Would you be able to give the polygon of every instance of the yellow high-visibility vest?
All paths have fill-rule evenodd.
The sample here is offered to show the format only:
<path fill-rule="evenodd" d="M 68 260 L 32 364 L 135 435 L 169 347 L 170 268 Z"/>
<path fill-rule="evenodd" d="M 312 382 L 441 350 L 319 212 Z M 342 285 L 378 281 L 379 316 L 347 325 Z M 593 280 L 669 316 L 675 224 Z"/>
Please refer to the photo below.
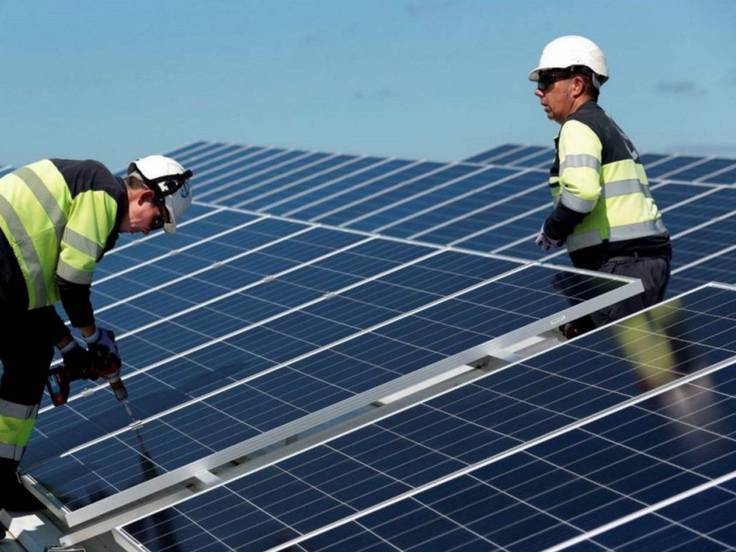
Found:
<path fill-rule="evenodd" d="M 668 234 L 661 215 L 649 191 L 648 180 L 636 149 L 626 135 L 606 113 L 594 101 L 589 101 L 565 120 L 555 141 L 556 147 L 556 158 L 550 173 L 550 185 L 555 205 L 559 202 L 566 207 L 585 216 L 566 239 L 566 245 L 569 252 L 601 244 L 605 240 L 613 242 Z"/>
<path fill-rule="evenodd" d="M 108 191 L 88 186 L 84 189 L 72 189 L 56 165 L 47 159 L 25 166 L 0 178 L 0 226 L 14 252 L 27 287 L 29 310 L 55 303 L 59 299 L 55 276 L 77 284 L 90 284 L 97 262 L 104 252 L 110 236 L 116 229 L 120 199 L 115 197 Z"/>

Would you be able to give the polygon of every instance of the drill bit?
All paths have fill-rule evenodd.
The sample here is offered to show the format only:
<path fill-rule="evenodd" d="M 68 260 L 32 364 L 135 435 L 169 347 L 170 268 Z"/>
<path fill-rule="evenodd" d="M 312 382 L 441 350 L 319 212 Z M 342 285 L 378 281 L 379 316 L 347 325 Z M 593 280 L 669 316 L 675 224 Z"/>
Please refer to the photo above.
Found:
<path fill-rule="evenodd" d="M 138 423 L 138 421 L 135 417 L 127 399 L 121 399 L 120 401 L 127 413 L 131 420 L 131 425 L 134 425 Z"/>

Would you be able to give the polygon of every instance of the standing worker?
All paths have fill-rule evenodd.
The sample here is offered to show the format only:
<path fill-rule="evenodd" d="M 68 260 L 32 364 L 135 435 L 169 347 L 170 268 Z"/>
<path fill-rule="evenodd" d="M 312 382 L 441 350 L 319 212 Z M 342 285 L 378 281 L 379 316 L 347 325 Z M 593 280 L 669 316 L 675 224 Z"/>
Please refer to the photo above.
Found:
<path fill-rule="evenodd" d="M 120 232 L 146 233 L 161 228 L 171 234 L 192 201 L 189 179 L 193 174 L 171 158 L 155 155 L 139 159 L 130 164 L 126 178 L 117 178 L 99 162 L 46 159 L 21 168 L 0 179 L 0 357 L 4 368 L 0 382 L 0 507 L 12 511 L 37 510 L 43 506 L 20 484 L 17 468 L 31 434 L 48 375 L 55 345 L 61 352 L 67 372 L 78 377 L 96 377 L 105 374 L 105 359 L 114 357 L 119 371 L 119 355 L 112 331 L 96 326 L 90 299 L 90 287 L 96 265 L 105 253 L 113 247 Z M 53 305 L 60 300 L 73 327 L 79 331 L 88 348 L 81 347 L 58 316 Z"/>
<path fill-rule="evenodd" d="M 595 43 L 581 36 L 562 36 L 545 45 L 537 68 L 530 72 L 529 79 L 537 83 L 536 94 L 548 118 L 562 125 L 555 140 L 556 156 L 550 171 L 549 183 L 555 203 L 554 209 L 543 225 L 535 241 L 546 252 L 565 246 L 575 267 L 642 279 L 644 292 L 591 315 L 593 325 L 597 327 L 654 304 L 663 299 L 669 279 L 672 252 L 669 234 L 649 190 L 646 174 L 634 145 L 620 128 L 597 103 L 601 86 L 609 77 L 605 56 Z"/>

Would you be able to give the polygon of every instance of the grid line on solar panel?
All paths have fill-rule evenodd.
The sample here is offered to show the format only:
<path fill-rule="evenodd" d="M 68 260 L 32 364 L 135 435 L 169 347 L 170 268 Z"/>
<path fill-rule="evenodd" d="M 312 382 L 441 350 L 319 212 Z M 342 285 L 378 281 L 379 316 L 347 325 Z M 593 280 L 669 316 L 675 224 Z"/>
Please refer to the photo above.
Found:
<path fill-rule="evenodd" d="M 484 163 L 484 159 L 492 158 L 513 150 L 517 150 L 523 147 L 523 146 L 516 144 L 504 144 L 474 155 L 463 160 L 462 162 L 473 163 Z"/>
<path fill-rule="evenodd" d="M 435 210 L 442 209 L 469 196 L 473 196 L 488 189 L 497 187 L 509 181 L 524 175 L 526 171 L 519 173 L 512 173 L 501 177 L 478 187 L 459 194 L 455 194 L 451 197 L 438 203 L 434 203 L 422 209 L 412 210 L 411 214 L 402 218 L 387 223 L 372 230 L 375 232 L 382 232 L 396 226 Z M 392 208 L 393 208 L 396 204 L 384 207 L 383 211 Z M 414 199 L 412 198 L 405 198 L 404 203 Z M 499 199 L 494 204 L 505 200 Z M 419 197 L 419 193 L 418 195 L 412 197 Z M 523 191 L 518 193 L 523 194 Z"/>
<path fill-rule="evenodd" d="M 625 403 L 614 408 L 614 410 L 610 408 L 591 417 L 585 417 L 586 423 L 608 415 L 613 411 L 621 410 L 629 404 L 643 401 L 650 397 L 664 392 L 671 388 L 676 387 L 692 379 L 702 377 L 702 374 L 709 372 L 714 372 L 720 368 L 724 363 L 717 363 L 714 365 L 710 365 L 710 367 L 698 371 L 696 374 L 692 374 L 688 376 L 684 376 L 684 378 L 678 382 L 671 382 L 661 387 L 656 391 L 650 391 Z M 690 305 L 690 307 L 696 306 L 702 303 L 704 310 L 712 310 L 712 305 L 709 305 L 707 296 L 704 300 L 702 297 L 698 300 L 693 299 L 695 305 Z M 489 411 L 497 413 L 497 410 L 491 405 L 487 404 L 487 401 L 483 401 L 485 411 Z M 330 448 L 334 449 L 336 444 L 341 440 L 346 441 L 343 436 L 333 443 Z M 726 357 L 730 359 L 726 362 L 733 362 L 733 351 Z M 400 419 L 390 427 L 395 428 L 400 427 L 395 424 L 402 424 Z M 298 464 L 294 464 L 294 458 L 290 462 L 295 469 Z M 506 372 L 505 377 L 508 377 L 508 372 L 513 368 L 509 368 L 504 371 Z M 486 377 L 486 381 L 493 379 L 493 375 L 491 375 Z M 336 445 L 343 450 L 347 450 L 344 445 Z M 457 395 L 458 391 L 455 392 L 446 394 L 449 398 L 454 393 Z M 432 431 L 432 438 L 437 431 L 436 430 L 429 429 Z M 422 427 L 426 427 L 426 422 L 422 423 Z M 330 465 L 335 466 L 335 462 L 330 462 Z M 383 459 L 385 455 L 380 455 L 380 458 Z M 308 456 L 306 461 L 311 461 Z M 691 297 L 699 297 L 698 295 L 694 295 Z M 507 414 L 503 417 L 508 418 Z M 519 445 L 523 447 L 528 445 Z M 311 458 L 315 458 L 313 454 Z M 400 418 L 400 415 L 395 417 Z M 549 434 L 551 439 L 552 434 Z M 597 413 L 597 410 L 593 411 Z M 531 441 L 527 441 L 528 444 Z M 248 486 L 246 481 L 246 486 Z"/>
<path fill-rule="evenodd" d="M 295 172 L 281 176 L 270 182 L 267 187 L 259 186 L 255 188 L 255 193 L 251 190 L 244 190 L 232 193 L 222 198 L 218 198 L 217 201 L 238 208 L 250 209 L 256 211 L 261 209 L 266 198 L 278 191 L 280 192 L 287 191 L 294 186 L 298 188 L 325 177 L 329 179 L 337 170 L 358 162 L 363 162 L 364 157 L 337 154 L 325 158 L 316 163 L 306 166 Z M 248 199 L 237 201 L 244 196 Z"/>
<path fill-rule="evenodd" d="M 372 158 L 377 161 L 373 164 L 365 166 L 347 174 L 341 175 L 339 178 L 319 183 L 315 185 L 310 185 L 308 189 L 302 189 L 295 193 L 291 192 L 288 197 L 281 198 L 265 206 L 264 209 L 275 212 L 277 214 L 284 215 L 289 208 L 282 205 L 292 203 L 307 195 L 314 195 L 321 192 L 324 188 L 332 187 L 341 182 L 350 179 L 354 179 L 368 172 L 372 172 L 378 169 L 382 169 L 386 166 L 390 166 L 394 163 L 401 160 L 391 157 L 382 159 L 378 158 Z"/>
<path fill-rule="evenodd" d="M 325 162 L 329 163 L 331 159 L 339 157 L 338 155 L 318 152 L 316 153 L 310 153 L 296 158 L 282 167 L 278 165 L 274 168 L 251 175 L 244 179 L 238 179 L 216 189 L 218 196 L 214 202 L 220 204 L 227 205 L 227 201 L 244 193 L 262 188 L 275 182 L 278 183 L 283 180 L 313 168 L 322 166 Z M 237 190 L 222 195 L 223 190 L 227 188 L 232 188 L 238 186 Z"/>
<path fill-rule="evenodd" d="M 736 496 L 727 489 L 715 489 L 736 478 L 736 470 L 692 488 L 647 507 L 627 515 L 548 548 L 546 552 L 555 552 L 569 548 L 579 543 L 592 540 L 595 544 L 595 536 L 604 535 L 603 541 L 610 545 L 610 537 L 605 533 L 613 533 L 621 527 L 625 531 L 626 525 L 652 514 L 669 525 L 676 525 L 688 531 L 694 532 L 725 547 L 734 545 L 718 541 L 689 526 L 688 519 L 711 514 L 711 510 L 723 506 L 733 507 L 732 502 L 736 500 Z M 711 504 L 704 511 L 702 506 L 695 501 L 702 497 L 695 496 L 712 490 L 727 495 L 717 498 L 718 505 Z M 647 530 L 645 535 L 637 537 L 636 534 L 628 535 L 625 543 L 620 538 L 618 549 L 626 545 L 630 545 L 638 541 L 640 547 L 643 539 L 655 536 L 667 527 L 660 527 L 655 530 Z M 689 508 L 692 514 L 679 520 L 672 519 L 676 516 L 669 517 L 666 512 L 661 512 L 680 502 L 679 509 Z M 692 507 L 688 508 L 689 499 L 697 504 Z M 723 528 L 716 526 L 715 531 Z M 689 544 L 681 541 L 678 544 Z"/>
<path fill-rule="evenodd" d="M 425 171 L 423 170 L 419 173 L 406 180 L 402 180 L 392 183 L 385 178 L 370 183 L 372 184 L 377 182 L 382 185 L 384 179 L 389 186 L 383 187 L 378 187 L 374 190 L 368 190 L 368 194 L 364 195 L 361 193 L 357 199 L 339 205 L 335 208 L 319 214 L 309 220 L 313 222 L 323 222 L 331 224 L 328 219 L 341 212 L 351 208 L 359 204 L 372 199 L 406 185 L 412 184 L 420 180 L 433 177 L 442 172 L 447 170 L 451 165 L 436 163 L 423 163 L 411 166 L 411 170 L 424 166 L 431 170 Z M 348 194 L 354 194 L 356 191 L 361 192 L 366 186 L 361 186 L 350 189 Z"/>
<path fill-rule="evenodd" d="M 95 314 L 98 315 L 112 308 L 116 307 L 176 285 L 181 282 L 221 268 L 245 256 L 253 254 L 288 240 L 294 239 L 303 234 L 312 231 L 313 227 L 306 226 L 281 237 L 276 237 L 271 241 L 258 245 L 224 258 L 215 260 L 210 264 L 172 278 L 159 284 L 150 286 L 139 292 L 126 295 L 124 299 L 119 299 L 95 309 Z M 197 298 L 196 305 L 178 312 L 180 314 L 193 309 L 198 305 L 205 306 L 217 300 L 248 288 L 237 288 L 233 290 L 218 284 L 212 284 L 220 287 L 228 292 L 217 297 L 205 299 Z M 243 229 L 265 219 L 256 219 L 210 238 L 214 240 L 223 236 Z M 138 331 L 146 329 L 146 325 L 138 326 Z M 203 242 L 198 242 L 195 246 L 201 246 Z M 211 240 L 206 238 L 205 243 Z M 177 254 L 182 253 L 178 250 Z"/>
<path fill-rule="evenodd" d="M 221 341 L 303 309 L 324 300 L 331 298 L 323 294 L 318 297 L 309 300 L 258 321 L 249 323 L 238 329 L 224 334 L 211 341 L 201 343 L 187 349 L 183 352 L 170 351 L 173 356 L 156 362 L 127 375 L 129 377 L 136 373 L 143 372 L 154 368 L 177 357 L 193 353 L 207 346 L 212 343 Z M 136 326 L 134 330 L 118 335 L 119 346 L 124 349 L 125 345 L 125 338 L 132 336 L 188 313 L 196 311 L 223 299 L 265 283 L 260 279 L 208 300 L 200 302 L 186 309 L 164 317 L 157 317 L 148 324 Z M 344 293 L 355 288 L 385 277 L 397 271 L 411 266 L 431 257 L 443 253 L 438 249 L 423 248 L 423 254 L 416 258 L 332 291 L 335 294 Z M 361 236 L 359 240 L 351 244 L 312 259 L 306 262 L 283 270 L 273 275 L 269 280 L 279 278 L 357 247 L 377 239 Z M 96 390 L 107 390 L 107 384 L 100 384 L 71 396 L 70 401 L 83 397 Z M 262 246 L 259 250 L 275 245 L 270 242 Z M 258 251 L 247 251 L 246 256 Z M 297 237 L 306 232 L 298 231 Z M 51 408 L 46 406 L 42 412 Z M 210 267 L 212 271 L 219 267 Z M 315 228 L 309 228 L 312 232 Z"/>
<path fill-rule="evenodd" d="M 360 202 L 336 212 L 320 221 L 329 224 L 346 227 L 364 215 L 370 215 L 375 209 L 413 195 L 428 188 L 434 188 L 438 185 L 450 182 L 455 182 L 473 173 L 483 172 L 486 168 L 465 164 L 446 165 L 441 171 L 432 174 L 426 175 L 419 179 L 403 183 L 397 186 L 392 186 L 368 197 L 364 197 Z M 363 229 L 358 224 L 357 229 Z"/>
<path fill-rule="evenodd" d="M 341 186 L 325 195 L 286 212 L 285 216 L 315 221 L 317 216 L 326 215 L 336 210 L 343 204 L 347 204 L 351 202 L 359 202 L 361 197 L 371 195 L 374 189 L 379 190 L 383 189 L 384 185 L 390 186 L 403 181 L 409 181 L 423 176 L 441 168 L 439 163 L 416 161 L 401 165 L 397 168 L 383 174 L 379 174 L 367 180 L 360 180 L 354 183 L 345 181 L 350 184 L 346 187 Z"/>
<path fill-rule="evenodd" d="M 266 148 L 254 146 L 242 146 L 226 154 L 217 156 L 213 158 L 207 158 L 203 164 L 196 166 L 197 171 L 190 181 L 194 185 L 208 175 L 230 167 L 238 163 L 248 161 L 259 155 L 263 154 L 268 151 Z"/>
<path fill-rule="evenodd" d="M 300 150 L 290 150 L 267 151 L 258 155 L 254 162 L 248 163 L 244 166 L 236 166 L 225 172 L 219 172 L 215 175 L 211 175 L 204 185 L 209 188 L 196 195 L 197 201 L 201 201 L 214 194 L 221 194 L 227 190 L 244 183 L 256 181 L 260 176 L 266 179 L 275 178 L 282 171 L 290 171 L 302 161 L 311 157 L 310 153 Z"/>
<path fill-rule="evenodd" d="M 126 487 L 130 487 L 131 484 L 139 484 L 138 476 L 134 476 L 134 479 L 130 480 L 121 480 L 121 478 L 126 478 L 135 474 L 131 474 L 122 468 L 122 466 L 108 466 L 113 468 L 114 477 L 117 482 L 115 488 Z M 129 457 L 130 453 L 136 454 L 140 454 L 135 449 L 137 448 L 135 442 L 126 444 L 123 442 L 119 443 L 110 443 L 115 445 L 114 449 L 119 452 L 114 453 L 114 457 L 119 460 L 121 459 L 120 454 L 125 452 L 119 447 L 122 446 L 130 449 Z M 174 468 L 187 460 L 187 458 L 181 456 L 182 451 L 178 451 L 176 458 L 168 458 L 165 463 L 171 468 Z M 94 484 L 98 487 L 94 494 L 98 497 L 106 496 L 106 494 L 102 494 L 101 488 L 99 486 L 103 482 L 97 479 Z M 76 460 L 74 462 L 82 461 L 85 456 L 94 462 L 95 455 L 94 452 L 91 458 L 88 453 L 84 453 L 84 455 L 75 455 Z M 421 327 L 416 328 L 420 333 L 420 335 L 426 334 L 426 329 L 428 320 L 421 324 Z M 524 274 L 525 278 L 537 281 L 539 280 L 539 274 Z M 131 462 L 126 460 L 124 465 L 130 467 L 138 464 L 133 458 Z M 43 468 L 39 467 L 39 468 L 34 469 L 34 475 L 38 476 L 40 473 L 47 471 Z M 177 470 L 181 473 L 184 474 L 188 474 L 190 469 L 185 466 Z M 486 340 L 488 338 L 481 335 L 479 335 L 475 343 L 480 343 Z M 451 353 L 461 351 L 468 346 L 461 346 L 463 347 L 458 347 L 448 352 Z M 70 485 L 69 477 L 69 473 L 64 478 L 63 485 Z M 86 513 L 81 510 L 77 513 L 77 517 L 90 515 L 88 511 Z M 572 279 L 570 282 L 571 285 L 576 283 L 578 279 Z M 100 472 L 101 466 L 98 466 L 95 470 L 97 474 Z M 142 492 L 139 487 L 139 490 L 131 489 L 135 493 Z M 166 441 L 166 439 L 157 439 L 156 442 L 161 442 Z M 196 454 L 199 452 L 192 449 L 192 454 Z M 555 307 L 552 309 L 556 312 L 560 307 Z M 232 452 L 240 454 L 240 450 L 237 450 Z M 57 487 L 56 494 L 59 495 L 60 491 Z M 52 471 L 56 470 L 55 466 L 51 466 Z M 77 502 L 72 500 L 72 503 L 67 505 L 75 504 Z M 171 452 L 168 446 L 166 452 Z M 86 497 L 82 504 L 86 503 Z M 172 465 L 172 461 L 174 461 L 175 465 Z M 102 471 L 107 471 L 107 467 Z M 98 512 L 97 508 L 93 511 Z M 468 306 L 473 305 L 470 302 Z M 156 483 L 158 489 L 159 483 Z M 97 505 L 102 504 L 99 501 Z M 421 328 L 425 328 L 424 332 Z M 106 499 L 102 499 L 103 503 Z M 226 453 L 231 455 L 231 452 Z M 171 475 L 172 471 L 168 473 Z M 191 454 L 189 458 L 192 458 Z M 105 464 L 109 464 L 106 461 Z M 87 473 L 86 469 L 84 473 Z M 106 483 L 105 485 L 110 485 Z"/>
<path fill-rule="evenodd" d="M 513 186 L 513 191 L 490 187 L 462 197 L 456 198 L 437 209 L 430 209 L 415 216 L 409 216 L 399 225 L 389 225 L 380 231 L 401 236 L 407 234 L 407 239 L 442 242 L 454 241 L 446 236 L 459 228 L 461 232 L 473 232 L 477 226 L 490 223 L 492 218 L 505 209 L 510 209 L 513 213 L 515 209 L 527 210 L 531 208 L 529 204 L 543 201 L 534 195 L 547 185 L 535 183 L 536 174 L 527 170 L 514 175 L 503 183 L 509 188 Z M 501 217 L 509 215 L 505 213 Z"/>
<path fill-rule="evenodd" d="M 277 202 L 273 207 L 275 213 L 288 217 L 294 217 L 298 213 L 308 213 L 321 203 L 329 201 L 335 198 L 348 193 L 352 190 L 366 186 L 382 178 L 388 178 L 402 171 L 408 170 L 420 164 L 418 162 L 395 158 L 390 158 L 377 165 L 350 177 L 346 177 L 316 187 L 312 190 L 306 190 L 295 195 L 290 199 Z M 295 218 L 310 219 L 311 215 L 302 215 Z"/>
<path fill-rule="evenodd" d="M 508 166 L 524 166 L 523 160 L 537 155 L 544 150 L 549 150 L 548 146 L 526 146 L 522 148 L 505 154 L 500 156 L 494 157 L 490 164 Z"/>
<path fill-rule="evenodd" d="M 341 226 L 354 226 L 360 222 L 365 223 L 366 220 L 379 215 L 390 209 L 394 209 L 400 206 L 432 194 L 442 191 L 446 192 L 448 188 L 455 188 L 462 185 L 466 182 L 478 183 L 487 182 L 484 184 L 474 186 L 474 191 L 479 192 L 483 189 L 494 186 L 500 183 L 494 176 L 500 172 L 502 173 L 497 176 L 502 176 L 504 180 L 512 175 L 504 175 L 504 169 L 490 169 L 486 167 L 481 167 L 476 170 L 447 181 L 441 181 L 436 184 L 425 189 L 421 189 L 417 193 L 402 197 L 400 195 L 396 201 L 387 201 L 385 205 L 382 205 L 368 212 L 362 214 L 342 224 Z M 492 175 L 494 179 L 488 182 L 482 177 L 486 175 Z M 373 228 L 369 222 L 367 228 L 362 225 L 356 227 L 363 229 Z M 394 217 L 388 216 L 389 221 L 394 221 Z M 409 212 L 414 212 L 410 207 Z M 428 203 L 432 204 L 431 199 Z"/>
<path fill-rule="evenodd" d="M 196 200 L 202 200 L 213 194 L 217 194 L 255 176 L 263 174 L 275 168 L 289 165 L 296 160 L 306 157 L 306 153 L 300 150 L 266 149 L 224 166 L 217 167 L 203 174 L 198 171 L 194 175 L 193 185 L 197 191 Z"/>
<path fill-rule="evenodd" d="M 323 163 L 324 169 L 316 172 L 310 172 L 296 179 L 286 179 L 282 185 L 270 185 L 267 189 L 233 205 L 234 207 L 260 211 L 268 211 L 269 203 L 277 199 L 288 200 L 295 191 L 310 191 L 313 186 L 327 185 L 340 178 L 351 175 L 355 172 L 365 170 L 382 160 L 375 157 L 361 156 L 357 157 L 349 156 L 337 156 L 328 163 Z"/>
<path fill-rule="evenodd" d="M 245 178 L 256 172 L 265 171 L 268 166 L 273 163 L 283 162 L 299 155 L 298 153 L 281 150 L 266 149 L 258 151 L 225 164 L 217 164 L 211 169 L 204 171 L 195 166 L 192 170 L 196 172 L 191 180 L 193 188 L 197 193 L 195 201 L 206 199 L 209 195 L 218 193 L 221 187 L 230 182 L 230 177 L 235 174 L 239 178 Z"/>

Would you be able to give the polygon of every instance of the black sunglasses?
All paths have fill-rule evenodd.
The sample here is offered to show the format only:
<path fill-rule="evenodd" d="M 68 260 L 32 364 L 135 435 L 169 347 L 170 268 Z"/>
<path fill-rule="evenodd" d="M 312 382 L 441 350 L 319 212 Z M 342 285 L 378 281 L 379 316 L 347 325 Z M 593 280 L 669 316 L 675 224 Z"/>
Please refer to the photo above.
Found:
<path fill-rule="evenodd" d="M 150 227 L 151 230 L 155 230 L 163 228 L 164 223 L 168 221 L 168 212 L 166 208 L 162 202 L 155 201 L 155 205 L 159 208 L 159 213 L 153 220 Z"/>
<path fill-rule="evenodd" d="M 537 89 L 541 91 L 546 91 L 557 81 L 571 78 L 575 74 L 569 70 L 557 70 L 555 71 L 550 71 L 540 72 L 537 83 Z"/>

